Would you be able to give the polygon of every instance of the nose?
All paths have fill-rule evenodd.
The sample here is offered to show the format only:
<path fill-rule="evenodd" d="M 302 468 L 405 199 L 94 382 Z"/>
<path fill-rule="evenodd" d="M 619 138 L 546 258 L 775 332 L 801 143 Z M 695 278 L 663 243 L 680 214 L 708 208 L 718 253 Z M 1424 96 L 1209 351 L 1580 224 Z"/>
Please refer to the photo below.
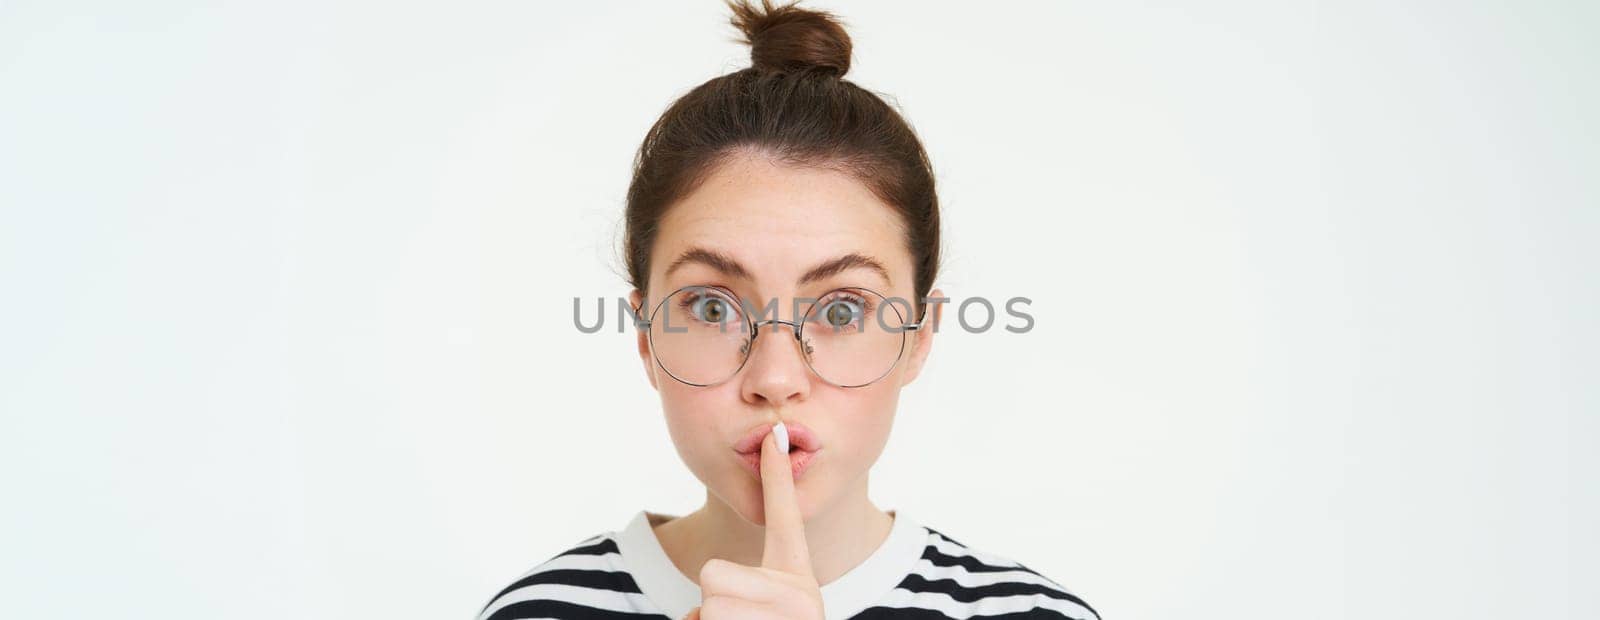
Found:
<path fill-rule="evenodd" d="M 744 399 L 754 405 L 761 405 L 764 400 L 770 406 L 779 407 L 805 400 L 810 391 L 810 373 L 797 338 L 794 323 L 773 320 L 763 322 L 756 327 L 757 335 L 742 377 L 741 393 Z"/>

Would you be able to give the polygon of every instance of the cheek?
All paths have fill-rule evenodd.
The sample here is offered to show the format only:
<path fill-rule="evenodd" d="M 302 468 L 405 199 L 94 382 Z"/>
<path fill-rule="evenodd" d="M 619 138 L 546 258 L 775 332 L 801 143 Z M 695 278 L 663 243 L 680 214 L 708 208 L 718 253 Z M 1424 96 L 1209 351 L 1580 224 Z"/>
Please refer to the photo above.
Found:
<path fill-rule="evenodd" d="M 723 394 L 721 388 L 707 389 L 688 386 L 669 379 L 661 385 L 660 395 L 668 429 L 677 451 L 684 461 L 692 465 L 729 446 L 722 446 L 723 420 L 722 410 L 729 396 Z"/>
<path fill-rule="evenodd" d="M 849 437 L 853 453 L 852 459 L 864 462 L 868 465 L 875 461 L 887 441 L 892 425 L 897 406 L 899 387 L 890 382 L 850 391 L 849 396 L 852 412 L 837 421 L 843 431 L 842 436 Z"/>

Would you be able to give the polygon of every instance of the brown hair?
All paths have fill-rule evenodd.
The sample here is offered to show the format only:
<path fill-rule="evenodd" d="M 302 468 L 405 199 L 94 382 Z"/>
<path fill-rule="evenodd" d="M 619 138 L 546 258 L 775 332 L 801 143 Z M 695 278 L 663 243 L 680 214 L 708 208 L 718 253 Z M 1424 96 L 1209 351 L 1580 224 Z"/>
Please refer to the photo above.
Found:
<path fill-rule="evenodd" d="M 661 220 L 670 206 L 690 193 L 722 163 L 739 152 L 757 152 L 784 164 L 835 169 L 853 175 L 901 216 L 914 270 L 915 316 L 920 316 L 923 302 L 938 271 L 940 256 L 940 221 L 932 165 L 910 125 L 880 97 L 842 78 L 850 66 L 851 40 L 835 16 L 826 12 L 795 8 L 794 2 L 775 8 L 769 0 L 754 8 L 747 0 L 728 0 L 732 23 L 751 47 L 752 67 L 706 81 L 672 103 L 647 133 L 636 155 L 627 198 L 624 253 L 631 285 L 646 294 L 651 250 Z"/>

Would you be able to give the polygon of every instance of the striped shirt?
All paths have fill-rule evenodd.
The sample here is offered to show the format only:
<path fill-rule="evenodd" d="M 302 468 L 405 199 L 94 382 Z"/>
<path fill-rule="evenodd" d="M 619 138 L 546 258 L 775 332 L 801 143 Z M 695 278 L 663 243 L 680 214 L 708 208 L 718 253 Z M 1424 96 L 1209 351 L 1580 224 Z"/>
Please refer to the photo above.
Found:
<path fill-rule="evenodd" d="M 975 619 L 1046 619 L 1099 620 L 1099 616 L 1086 602 L 1056 582 L 1013 560 L 972 549 L 891 509 L 893 520 L 889 537 L 867 559 L 837 579 L 820 586 L 827 620 L 898 618 L 922 620 Z M 623 530 L 605 532 L 584 540 L 530 570 L 494 596 L 478 615 L 478 620 L 504 620 L 548 618 L 679 620 L 701 602 L 699 587 L 676 568 L 655 537 L 653 527 L 676 517 L 640 510 Z"/>

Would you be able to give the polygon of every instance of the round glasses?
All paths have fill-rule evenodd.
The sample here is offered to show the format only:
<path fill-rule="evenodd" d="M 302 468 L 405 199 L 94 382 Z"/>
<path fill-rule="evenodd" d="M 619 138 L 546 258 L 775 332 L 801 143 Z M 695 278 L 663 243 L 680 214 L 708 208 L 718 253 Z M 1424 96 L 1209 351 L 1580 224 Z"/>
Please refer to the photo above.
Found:
<path fill-rule="evenodd" d="M 773 323 L 789 325 L 807 366 L 825 382 L 840 387 L 863 387 L 889 374 L 904 352 L 907 332 L 919 329 L 921 323 L 908 323 L 900 307 L 905 300 L 890 300 L 872 290 L 855 287 L 833 289 L 812 301 L 799 323 L 775 319 L 753 320 L 752 316 L 776 315 L 776 299 L 764 309 L 748 308 L 738 296 L 721 287 L 693 285 L 678 289 L 660 301 L 637 326 L 648 331 L 649 346 L 658 365 L 673 378 L 688 385 L 704 387 L 720 384 L 738 374 L 751 355 L 760 327 Z"/>

